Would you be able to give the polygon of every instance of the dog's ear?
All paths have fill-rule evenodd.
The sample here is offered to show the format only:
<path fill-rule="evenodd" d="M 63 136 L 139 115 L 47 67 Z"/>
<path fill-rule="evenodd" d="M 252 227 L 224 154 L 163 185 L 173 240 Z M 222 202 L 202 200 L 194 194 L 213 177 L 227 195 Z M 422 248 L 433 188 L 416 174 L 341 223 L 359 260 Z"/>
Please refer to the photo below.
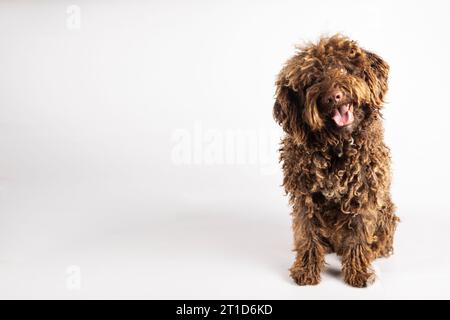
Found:
<path fill-rule="evenodd" d="M 365 72 L 366 80 L 370 88 L 372 93 L 372 97 L 371 102 L 373 106 L 380 108 L 382 107 L 385 95 L 388 89 L 389 66 L 381 57 L 374 53 L 367 51 L 365 51 L 368 63 L 368 67 Z"/>
<path fill-rule="evenodd" d="M 305 131 L 302 116 L 305 101 L 303 93 L 300 89 L 297 91 L 290 87 L 288 83 L 281 74 L 276 83 L 276 90 L 275 99 L 276 99 L 273 110 L 273 115 L 278 124 L 282 127 L 284 131 L 293 137 L 297 143 L 302 143 L 305 139 Z"/>

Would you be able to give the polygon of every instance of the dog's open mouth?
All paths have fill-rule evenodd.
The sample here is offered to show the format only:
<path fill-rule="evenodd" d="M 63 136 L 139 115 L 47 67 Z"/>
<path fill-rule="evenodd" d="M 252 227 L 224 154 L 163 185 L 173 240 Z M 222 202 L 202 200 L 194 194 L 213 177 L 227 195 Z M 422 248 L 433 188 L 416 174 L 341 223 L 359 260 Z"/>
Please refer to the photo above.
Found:
<path fill-rule="evenodd" d="M 332 111 L 331 116 L 334 121 L 338 127 L 343 127 L 351 124 L 354 120 L 353 109 L 353 105 L 349 103 L 347 104 L 335 107 Z"/>

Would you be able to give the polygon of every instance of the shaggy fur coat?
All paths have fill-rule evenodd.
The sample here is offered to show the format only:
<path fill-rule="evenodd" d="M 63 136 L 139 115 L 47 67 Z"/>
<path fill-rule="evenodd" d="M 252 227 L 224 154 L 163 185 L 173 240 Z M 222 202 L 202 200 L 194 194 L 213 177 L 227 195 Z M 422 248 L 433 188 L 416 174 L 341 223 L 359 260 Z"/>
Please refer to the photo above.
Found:
<path fill-rule="evenodd" d="M 389 66 L 378 55 L 363 49 L 355 42 L 340 35 L 322 39 L 318 43 L 305 45 L 285 64 L 276 81 L 276 100 L 273 111 L 275 120 L 281 125 L 286 134 L 281 143 L 280 154 L 284 176 L 283 184 L 292 206 L 295 260 L 290 270 L 291 276 L 299 286 L 318 284 L 325 262 L 324 257 L 326 253 L 334 252 L 341 256 L 344 280 L 352 286 L 363 287 L 374 281 L 374 274 L 371 263 L 375 258 L 389 256 L 393 251 L 393 237 L 398 219 L 394 213 L 395 208 L 390 195 L 391 172 L 389 148 L 384 144 L 381 111 L 388 84 Z"/>

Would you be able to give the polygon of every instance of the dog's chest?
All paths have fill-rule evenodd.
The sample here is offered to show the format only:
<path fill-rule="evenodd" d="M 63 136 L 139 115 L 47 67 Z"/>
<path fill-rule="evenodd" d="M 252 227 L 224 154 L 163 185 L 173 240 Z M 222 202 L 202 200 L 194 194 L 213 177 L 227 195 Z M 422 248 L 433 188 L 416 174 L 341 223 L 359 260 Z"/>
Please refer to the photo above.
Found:
<path fill-rule="evenodd" d="M 361 174 L 361 167 L 358 162 L 358 151 L 355 147 L 352 140 L 347 142 L 334 147 L 330 147 L 326 154 L 324 154 L 324 158 L 326 159 L 325 166 L 323 166 L 320 174 L 321 175 L 320 192 L 327 200 L 333 200 L 338 203 L 342 197 L 350 192 L 351 183 L 354 179 L 358 179 Z"/>

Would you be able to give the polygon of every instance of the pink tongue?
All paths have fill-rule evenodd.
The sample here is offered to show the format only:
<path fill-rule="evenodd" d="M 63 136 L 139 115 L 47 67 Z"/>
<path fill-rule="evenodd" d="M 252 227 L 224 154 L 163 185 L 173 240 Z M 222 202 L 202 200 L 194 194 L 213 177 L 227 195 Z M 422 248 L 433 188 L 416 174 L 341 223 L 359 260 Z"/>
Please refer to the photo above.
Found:
<path fill-rule="evenodd" d="M 333 113 L 332 118 L 335 122 L 337 125 L 341 127 L 349 124 L 353 122 L 354 118 L 353 116 L 353 112 L 349 110 L 351 106 L 347 105 L 345 105 L 340 107 L 333 110 Z"/>

